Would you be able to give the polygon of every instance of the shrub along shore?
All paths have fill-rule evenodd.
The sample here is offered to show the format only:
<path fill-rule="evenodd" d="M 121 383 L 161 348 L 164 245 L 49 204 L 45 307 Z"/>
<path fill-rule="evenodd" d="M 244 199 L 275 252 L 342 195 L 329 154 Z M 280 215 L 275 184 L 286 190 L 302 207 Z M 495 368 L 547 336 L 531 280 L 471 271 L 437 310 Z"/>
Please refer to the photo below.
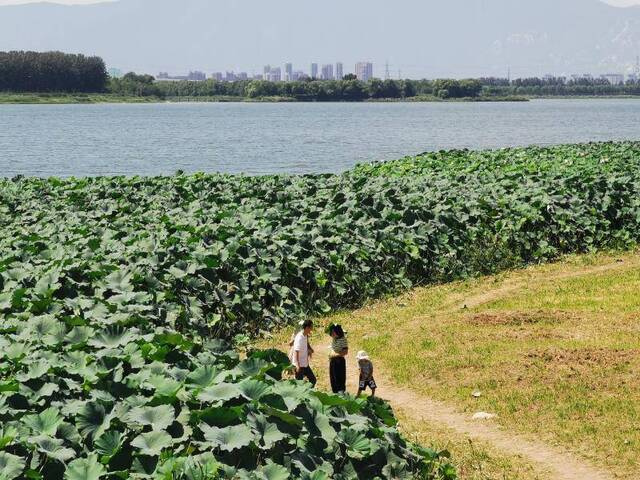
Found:
<path fill-rule="evenodd" d="M 640 142 L 624 142 L 478 151 L 433 152 L 389 163 L 362 165 L 342 175 L 275 176 L 255 177 L 199 174 L 148 178 L 19 178 L 0 180 L 0 437 L 0 465 L 5 478 L 81 479 L 118 478 L 287 478 L 375 478 L 396 478 L 409 474 L 423 478 L 453 479 L 445 454 L 409 445 L 398 434 L 393 416 L 383 403 L 313 393 L 281 378 L 287 360 L 276 352 L 253 352 L 242 362 L 220 342 L 225 339 L 241 340 L 309 316 L 358 305 L 365 300 L 421 284 L 441 282 L 554 259 L 565 253 L 634 246 L 640 233 Z"/>

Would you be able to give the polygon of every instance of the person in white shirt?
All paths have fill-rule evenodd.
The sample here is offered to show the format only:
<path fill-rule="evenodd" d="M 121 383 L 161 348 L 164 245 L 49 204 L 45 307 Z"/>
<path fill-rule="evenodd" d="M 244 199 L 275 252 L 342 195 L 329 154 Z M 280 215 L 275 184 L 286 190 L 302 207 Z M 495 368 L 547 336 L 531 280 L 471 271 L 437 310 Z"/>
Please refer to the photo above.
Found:
<path fill-rule="evenodd" d="M 306 378 L 314 387 L 317 381 L 317 380 L 310 366 L 309 358 L 313 351 L 309 343 L 309 337 L 313 328 L 313 322 L 310 320 L 306 320 L 302 325 L 302 330 L 295 336 L 293 348 L 293 357 L 292 362 L 295 367 L 295 376 L 296 380 L 302 380 Z"/>

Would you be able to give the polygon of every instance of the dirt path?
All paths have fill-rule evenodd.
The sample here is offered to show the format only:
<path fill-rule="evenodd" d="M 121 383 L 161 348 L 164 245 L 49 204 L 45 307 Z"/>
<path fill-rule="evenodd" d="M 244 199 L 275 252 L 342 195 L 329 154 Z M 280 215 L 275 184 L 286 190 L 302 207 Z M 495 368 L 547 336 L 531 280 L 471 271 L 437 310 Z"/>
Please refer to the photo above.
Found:
<path fill-rule="evenodd" d="M 507 432 L 491 421 L 481 421 L 473 420 L 471 415 L 460 413 L 447 404 L 424 397 L 409 389 L 394 385 L 380 368 L 376 365 L 375 376 L 379 386 L 377 394 L 391 404 L 394 409 L 399 410 L 417 420 L 444 425 L 457 433 L 474 440 L 486 443 L 504 453 L 515 456 L 520 456 L 550 475 L 549 480 L 607 480 L 615 478 L 606 472 L 599 470 L 565 449 L 540 442 L 530 440 L 521 435 Z M 347 390 L 352 393 L 357 392 L 357 366 L 354 358 L 356 352 L 351 352 L 347 364 Z M 324 371 L 328 378 L 328 362 L 320 355 L 316 355 L 315 368 Z M 325 344 L 318 353 L 322 354 L 328 350 L 329 346 Z"/>

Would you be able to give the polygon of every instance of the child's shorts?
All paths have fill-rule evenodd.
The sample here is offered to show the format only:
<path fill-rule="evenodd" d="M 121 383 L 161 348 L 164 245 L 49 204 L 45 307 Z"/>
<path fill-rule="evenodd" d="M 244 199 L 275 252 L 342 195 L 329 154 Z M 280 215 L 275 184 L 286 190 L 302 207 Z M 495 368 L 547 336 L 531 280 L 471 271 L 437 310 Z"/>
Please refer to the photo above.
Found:
<path fill-rule="evenodd" d="M 377 388 L 377 386 L 374 379 L 372 377 L 371 379 L 362 381 L 359 382 L 359 389 L 363 391 L 365 390 L 367 386 L 371 389 L 373 390 Z"/>

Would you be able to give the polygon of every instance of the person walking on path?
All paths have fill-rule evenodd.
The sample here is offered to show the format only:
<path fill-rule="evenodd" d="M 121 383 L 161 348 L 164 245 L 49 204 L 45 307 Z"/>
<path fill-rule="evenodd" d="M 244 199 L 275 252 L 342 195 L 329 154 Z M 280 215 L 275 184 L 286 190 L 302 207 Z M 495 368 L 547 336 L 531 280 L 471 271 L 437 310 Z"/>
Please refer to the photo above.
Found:
<path fill-rule="evenodd" d="M 373 374 L 373 364 L 365 351 L 361 351 L 357 353 L 356 357 L 359 367 L 359 385 L 357 395 L 358 398 L 369 386 L 372 392 L 371 396 L 374 398 L 377 386 Z"/>
<path fill-rule="evenodd" d="M 296 380 L 302 380 L 306 378 L 314 387 L 317 381 L 317 380 L 310 366 L 309 360 L 310 354 L 314 353 L 309 342 L 309 337 L 313 328 L 313 322 L 310 320 L 306 320 L 302 325 L 302 330 L 295 336 L 293 348 L 293 363 L 295 367 L 295 376 Z"/>
<path fill-rule="evenodd" d="M 327 330 L 332 339 L 329 355 L 329 366 L 331 387 L 334 394 L 346 392 L 346 357 L 348 354 L 348 344 L 346 336 L 341 325 L 331 324 Z"/>

